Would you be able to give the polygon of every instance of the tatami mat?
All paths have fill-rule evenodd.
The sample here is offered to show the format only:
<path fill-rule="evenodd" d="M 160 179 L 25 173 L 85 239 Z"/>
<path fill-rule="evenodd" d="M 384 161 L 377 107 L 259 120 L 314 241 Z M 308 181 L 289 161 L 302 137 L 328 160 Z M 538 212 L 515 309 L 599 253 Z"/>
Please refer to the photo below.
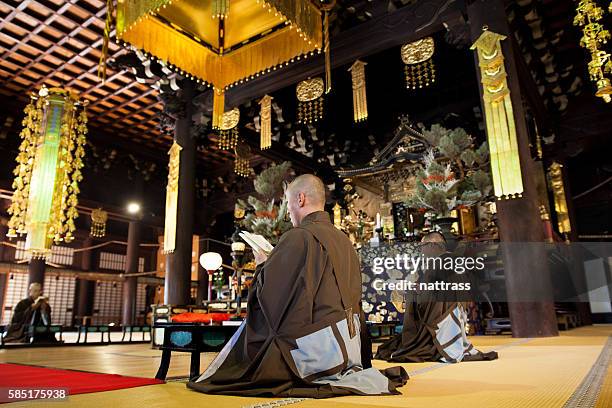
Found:
<path fill-rule="evenodd" d="M 355 396 L 321 400 L 308 400 L 289 405 L 296 408 L 430 407 L 461 407 L 465 406 L 495 408 L 500 407 L 561 407 L 580 384 L 595 362 L 612 331 L 612 325 L 603 325 L 576 329 L 562 333 L 561 337 L 534 339 L 515 339 L 508 336 L 472 337 L 474 344 L 485 351 L 497 349 L 500 355 L 499 360 L 486 362 L 469 362 L 458 364 L 440 364 L 436 363 L 402 364 L 412 375 L 407 385 L 401 389 L 402 395 L 381 397 Z M 184 382 L 170 382 L 166 384 L 107 392 L 73 396 L 66 402 L 36 402 L 37 407 L 82 407 L 103 406 L 141 408 L 207 406 L 217 408 L 250 406 L 257 404 L 264 406 L 277 399 L 249 398 L 205 395 L 186 389 Z M 129 346 L 133 349 L 106 350 L 120 355 L 106 355 L 116 362 L 128 360 L 133 369 L 140 372 L 150 370 L 149 364 L 156 365 L 155 351 Z M 612 381 L 609 371 L 600 393 L 597 407 L 609 407 Z M 49 352 L 49 359 L 69 368 L 77 368 L 75 363 L 69 363 L 65 357 L 53 359 L 53 352 Z M 380 369 L 394 364 L 376 361 L 374 365 Z M 187 358 L 177 358 L 175 364 L 180 364 L 183 371 Z M 3 352 L 0 356 L 0 361 L 15 361 Z M 81 367 L 93 371 L 104 371 L 104 367 Z M 136 360 L 142 361 L 146 368 L 136 369 Z M 95 362 L 97 357 L 89 355 L 88 361 Z M 27 406 L 24 404 L 9 404 L 6 406 Z M 22 355 L 21 360 L 27 359 Z"/>

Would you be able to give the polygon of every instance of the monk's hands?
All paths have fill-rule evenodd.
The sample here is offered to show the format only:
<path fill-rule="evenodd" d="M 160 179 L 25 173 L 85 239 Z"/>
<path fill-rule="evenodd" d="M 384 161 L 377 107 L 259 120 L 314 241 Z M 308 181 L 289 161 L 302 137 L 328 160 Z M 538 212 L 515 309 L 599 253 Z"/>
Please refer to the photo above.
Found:
<path fill-rule="evenodd" d="M 260 264 L 265 262 L 266 261 L 268 257 L 265 253 L 254 250 L 253 251 L 256 265 L 260 265 Z"/>

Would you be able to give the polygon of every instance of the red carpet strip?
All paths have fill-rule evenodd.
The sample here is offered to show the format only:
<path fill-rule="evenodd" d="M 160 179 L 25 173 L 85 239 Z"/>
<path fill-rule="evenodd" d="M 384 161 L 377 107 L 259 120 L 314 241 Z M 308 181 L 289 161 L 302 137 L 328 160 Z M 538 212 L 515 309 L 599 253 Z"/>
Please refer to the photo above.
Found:
<path fill-rule="evenodd" d="M 8 390 L 41 389 L 66 389 L 68 395 L 80 394 L 115 390 L 150 385 L 161 384 L 165 381 L 155 379 L 125 376 L 113 374 L 103 374 L 69 370 L 56 369 L 16 364 L 0 364 L 0 403 L 13 402 L 17 400 L 8 398 Z M 33 395 L 37 393 L 25 393 Z"/>

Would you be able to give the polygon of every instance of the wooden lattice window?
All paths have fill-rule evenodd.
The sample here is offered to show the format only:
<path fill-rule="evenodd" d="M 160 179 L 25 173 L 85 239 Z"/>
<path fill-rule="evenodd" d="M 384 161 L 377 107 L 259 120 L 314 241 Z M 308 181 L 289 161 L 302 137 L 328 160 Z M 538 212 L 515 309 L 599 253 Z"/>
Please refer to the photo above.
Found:
<path fill-rule="evenodd" d="M 73 308 L 75 292 L 75 278 L 71 276 L 64 276 L 57 274 L 46 273 L 43 290 L 43 294 L 49 297 L 49 304 L 51 308 L 51 320 L 52 324 L 59 324 L 67 326 L 72 324 L 73 316 Z"/>
<path fill-rule="evenodd" d="M 125 270 L 127 257 L 123 254 L 107 252 L 101 252 L 99 260 L 99 268 L 101 269 L 123 271 Z M 138 268 L 138 272 L 144 272 L 144 266 L 145 260 L 143 257 L 139 257 Z"/>
<path fill-rule="evenodd" d="M 14 273 L 8 273 L 6 289 L 4 300 L 4 306 L 2 312 L 2 324 L 6 325 L 10 323 L 13 313 L 14 308 L 20 300 L 25 299 L 28 295 L 28 277 L 27 273 Z M 3 279 L 6 275 L 0 275 Z"/>
<path fill-rule="evenodd" d="M 93 316 L 94 324 L 105 324 L 114 323 L 118 325 L 121 321 L 122 303 L 122 282 L 102 281 L 96 282 L 94 301 L 94 307 Z"/>

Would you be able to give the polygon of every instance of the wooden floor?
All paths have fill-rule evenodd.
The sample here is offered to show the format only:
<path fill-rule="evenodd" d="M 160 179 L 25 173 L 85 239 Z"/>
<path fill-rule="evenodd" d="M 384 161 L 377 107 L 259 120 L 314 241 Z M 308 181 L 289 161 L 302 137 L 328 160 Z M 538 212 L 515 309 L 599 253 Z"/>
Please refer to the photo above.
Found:
<path fill-rule="evenodd" d="M 564 333 L 558 338 L 518 339 L 507 336 L 484 336 L 471 338 L 475 345 L 484 351 L 498 350 L 500 359 L 492 362 L 469 362 L 458 364 L 425 363 L 413 364 L 402 364 L 411 375 L 408 384 L 401 389 L 403 395 L 379 397 L 356 396 L 317 401 L 303 401 L 292 405 L 299 408 L 432 407 L 561 407 L 588 374 L 612 333 L 612 324 L 575 329 Z M 165 384 L 106 392 L 71 396 L 67 402 L 9 404 L 5 406 L 72 407 L 104 406 L 139 408 L 206 406 L 217 408 L 242 407 L 271 402 L 278 399 L 249 398 L 205 395 L 186 389 L 184 377 L 189 373 L 189 354 L 174 353 L 168 375 L 172 380 Z M 161 358 L 159 351 L 145 344 L 82 347 L 65 347 L 0 350 L 0 362 L 20 363 L 68 369 L 146 377 L 154 377 Z M 612 386 L 611 370 L 609 369 L 597 402 L 598 407 L 610 406 Z M 215 355 L 203 353 L 200 367 L 205 368 Z M 374 366 L 382 368 L 395 364 L 376 361 Z"/>

